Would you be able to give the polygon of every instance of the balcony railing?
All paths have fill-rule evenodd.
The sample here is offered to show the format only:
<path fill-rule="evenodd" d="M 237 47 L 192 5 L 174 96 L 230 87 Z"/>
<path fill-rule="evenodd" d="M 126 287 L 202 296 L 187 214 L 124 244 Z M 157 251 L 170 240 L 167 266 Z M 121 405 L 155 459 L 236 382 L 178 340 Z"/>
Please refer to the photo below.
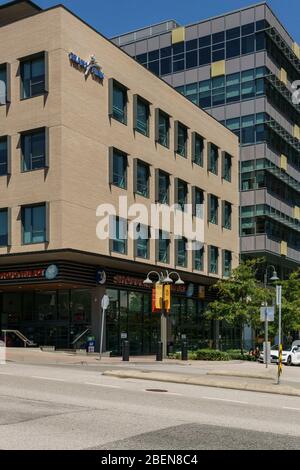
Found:
<path fill-rule="evenodd" d="M 281 80 L 273 74 L 270 74 L 265 76 L 265 78 L 269 84 L 275 88 L 278 93 L 285 99 L 288 104 L 294 108 L 294 110 L 300 114 L 300 105 L 298 105 L 294 104 L 292 98 L 292 94 Z"/>
<path fill-rule="evenodd" d="M 272 27 L 265 30 L 265 31 L 268 36 L 273 42 L 282 52 L 284 55 L 289 61 L 297 72 L 298 73 L 300 73 L 300 61 L 296 54 L 295 53 L 286 42 L 279 33 L 274 27 Z"/>

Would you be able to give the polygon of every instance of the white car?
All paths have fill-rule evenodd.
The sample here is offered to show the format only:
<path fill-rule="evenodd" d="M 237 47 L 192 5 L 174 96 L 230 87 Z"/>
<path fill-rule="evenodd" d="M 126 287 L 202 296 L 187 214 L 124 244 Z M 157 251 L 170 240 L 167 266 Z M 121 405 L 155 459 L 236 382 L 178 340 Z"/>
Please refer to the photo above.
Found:
<path fill-rule="evenodd" d="M 282 360 L 283 364 L 285 364 L 289 366 L 294 365 L 300 365 L 300 346 L 299 341 L 295 341 L 290 347 L 284 347 L 282 354 Z M 275 345 L 271 347 L 271 362 L 278 363 L 278 345 Z M 264 362 L 264 354 L 262 351 L 260 354 L 260 359 L 259 357 L 260 362 Z"/>

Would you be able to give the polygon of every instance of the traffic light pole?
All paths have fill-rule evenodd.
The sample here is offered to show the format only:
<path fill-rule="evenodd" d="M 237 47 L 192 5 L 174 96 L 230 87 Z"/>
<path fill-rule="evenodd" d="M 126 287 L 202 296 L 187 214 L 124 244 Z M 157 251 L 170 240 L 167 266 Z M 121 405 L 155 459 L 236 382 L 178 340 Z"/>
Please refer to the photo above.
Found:
<path fill-rule="evenodd" d="M 281 345 L 282 339 L 282 286 L 278 285 L 276 286 L 277 292 L 277 302 L 279 314 L 279 318 L 278 339 L 278 378 L 277 383 L 279 386 L 280 382 L 280 378 L 282 371 L 282 349 Z"/>
<path fill-rule="evenodd" d="M 163 347 L 163 359 L 167 359 L 167 318 L 165 310 L 165 284 L 163 284 L 162 287 L 162 298 L 161 317 L 161 340 Z"/>

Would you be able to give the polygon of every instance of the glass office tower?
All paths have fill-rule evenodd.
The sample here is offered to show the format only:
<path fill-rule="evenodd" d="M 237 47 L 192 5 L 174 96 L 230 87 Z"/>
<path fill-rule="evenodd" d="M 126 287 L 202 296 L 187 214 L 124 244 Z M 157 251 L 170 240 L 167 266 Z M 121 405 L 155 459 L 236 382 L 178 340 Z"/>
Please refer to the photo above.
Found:
<path fill-rule="evenodd" d="M 282 25 L 267 4 L 263 3 L 183 27 L 173 20 L 119 36 L 112 40 L 147 68 L 159 76 L 194 103 L 202 107 L 239 136 L 241 146 L 240 159 L 240 228 L 242 257 L 265 257 L 268 264 L 276 265 L 280 277 L 286 277 L 290 271 L 300 267 L 300 106 L 292 102 L 292 83 L 300 78 L 300 54 L 299 47 Z"/>

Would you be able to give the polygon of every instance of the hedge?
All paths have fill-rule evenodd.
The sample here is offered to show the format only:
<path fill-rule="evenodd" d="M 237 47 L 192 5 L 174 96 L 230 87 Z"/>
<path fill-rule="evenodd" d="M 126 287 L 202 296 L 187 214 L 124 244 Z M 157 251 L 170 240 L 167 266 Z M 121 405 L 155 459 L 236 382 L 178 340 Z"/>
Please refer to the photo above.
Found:
<path fill-rule="evenodd" d="M 188 355 L 188 359 L 191 360 L 215 361 L 243 360 L 246 361 L 255 361 L 254 357 L 247 354 L 243 355 L 241 354 L 240 350 L 231 350 L 226 352 L 217 350 L 207 349 L 201 349 L 194 351 L 189 351 Z M 169 358 L 180 360 L 181 358 L 181 352 L 177 352 L 169 355 Z"/>

